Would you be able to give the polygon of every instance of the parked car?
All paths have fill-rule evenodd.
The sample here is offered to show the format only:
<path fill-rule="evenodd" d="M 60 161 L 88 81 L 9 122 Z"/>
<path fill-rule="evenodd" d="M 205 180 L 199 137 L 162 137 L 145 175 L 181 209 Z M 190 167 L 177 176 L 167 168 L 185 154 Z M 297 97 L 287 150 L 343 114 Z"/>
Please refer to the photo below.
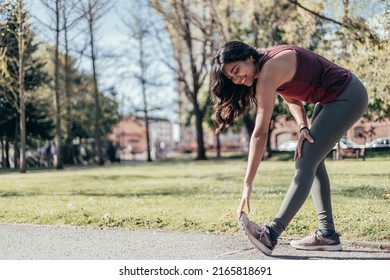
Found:
<path fill-rule="evenodd" d="M 344 138 L 343 138 L 338 142 L 337 142 L 333 148 L 333 158 L 335 159 L 350 158 L 350 157 L 357 158 L 365 158 L 365 145 L 360 145 L 348 139 Z M 339 146 L 340 144 L 340 148 L 339 150 Z"/>
<path fill-rule="evenodd" d="M 382 138 L 378 138 L 374 140 L 373 141 L 366 144 L 366 148 L 389 148 L 390 146 L 390 137 L 384 137 Z"/>
<path fill-rule="evenodd" d="M 361 149 L 365 148 L 365 145 L 361 145 L 357 144 L 354 142 L 348 139 L 344 138 L 341 138 L 339 142 L 335 144 L 334 149 L 338 149 L 338 145 L 340 142 L 340 148 L 342 149 L 346 149 L 350 148 L 355 149 Z"/>
<path fill-rule="evenodd" d="M 278 146 L 278 150 L 281 151 L 295 151 L 297 145 L 297 141 L 293 140 L 289 141 L 283 143 Z"/>

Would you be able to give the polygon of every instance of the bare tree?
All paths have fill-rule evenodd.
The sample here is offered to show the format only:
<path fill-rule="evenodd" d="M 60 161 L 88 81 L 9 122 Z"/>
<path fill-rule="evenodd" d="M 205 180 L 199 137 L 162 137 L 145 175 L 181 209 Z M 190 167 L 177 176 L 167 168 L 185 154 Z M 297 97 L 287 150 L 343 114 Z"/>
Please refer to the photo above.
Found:
<path fill-rule="evenodd" d="M 104 162 L 103 149 L 101 127 L 101 106 L 99 98 L 98 76 L 96 63 L 98 58 L 97 55 L 96 34 L 97 24 L 98 22 L 110 8 L 107 2 L 100 0 L 87 0 L 86 2 L 82 1 L 81 4 L 82 13 L 85 14 L 85 18 L 87 21 L 89 34 L 89 38 L 90 56 L 92 64 L 93 78 L 93 92 L 95 107 L 94 127 L 95 133 L 95 143 L 98 156 L 98 164 L 103 166 Z"/>
<path fill-rule="evenodd" d="M 20 173 L 26 173 L 26 126 L 25 103 L 24 72 L 25 72 L 24 63 L 24 56 L 26 43 L 25 38 L 25 32 L 24 25 L 27 24 L 26 18 L 23 16 L 24 10 L 23 4 L 23 0 L 19 0 L 17 12 L 18 12 L 17 20 L 18 28 L 18 34 L 17 38 L 18 42 L 19 60 L 19 77 L 18 81 L 19 89 L 19 100 L 20 122 L 20 139 L 21 144 L 20 163 Z"/>
<path fill-rule="evenodd" d="M 66 128 L 66 163 L 74 163 L 73 147 L 72 142 L 72 129 L 71 98 L 71 74 L 69 56 L 69 32 L 81 19 L 85 15 L 81 13 L 76 12 L 78 1 L 51 0 L 41 0 L 41 3 L 44 5 L 51 16 L 51 22 L 44 22 L 41 18 L 36 18 L 40 23 L 55 34 L 54 61 L 54 102 L 56 126 L 55 147 L 56 145 L 56 160 L 55 165 L 57 169 L 63 169 L 63 158 L 61 146 L 61 141 L 63 137 L 61 128 L 62 124 L 63 104 L 65 104 L 65 110 L 66 114 L 65 118 Z M 63 79 L 60 76 L 61 67 L 60 58 L 60 36 L 63 32 L 64 40 L 65 56 L 64 70 L 65 100 L 61 100 L 60 81 Z"/>
<path fill-rule="evenodd" d="M 52 23 L 46 23 L 39 19 L 38 20 L 45 26 L 50 30 L 54 32 L 55 36 L 54 59 L 54 97 L 55 119 L 56 126 L 55 141 L 55 151 L 56 155 L 54 165 L 56 169 L 63 169 L 62 156 L 61 142 L 62 138 L 61 123 L 61 109 L 60 86 L 60 78 L 59 73 L 60 69 L 59 52 L 59 39 L 61 30 L 60 27 L 60 8 L 62 4 L 63 0 L 41 0 L 41 2 L 47 9 L 52 16 Z"/>
<path fill-rule="evenodd" d="M 70 52 L 69 33 L 76 25 L 80 21 L 84 15 L 82 13 L 81 15 L 76 12 L 77 2 L 73 1 L 67 1 L 62 4 L 62 21 L 63 25 L 62 28 L 64 32 L 65 63 L 64 68 L 65 75 L 64 79 L 65 85 L 66 107 L 66 158 L 66 162 L 71 164 L 75 163 L 73 148 L 73 135 L 72 128 L 73 124 L 72 109 L 72 103 L 71 98 L 72 94 L 71 79 L 72 74 L 70 62 Z"/>
<path fill-rule="evenodd" d="M 62 159 L 61 138 L 62 140 L 61 123 L 61 107 L 60 103 L 59 82 L 59 46 L 60 24 L 60 13 L 59 0 L 55 0 L 55 59 L 54 57 L 55 65 L 55 95 L 56 127 L 55 146 L 56 156 L 56 160 L 54 163 L 56 169 L 63 169 Z"/>
<path fill-rule="evenodd" d="M 176 0 L 168 2 L 155 0 L 152 6 L 163 16 L 168 31 L 170 35 L 175 58 L 176 66 L 170 65 L 170 68 L 176 73 L 178 82 L 183 84 L 185 94 L 187 98 L 192 104 L 196 121 L 197 141 L 197 160 L 203 160 L 207 159 L 203 138 L 203 128 L 202 124 L 207 107 L 210 101 L 209 93 L 202 105 L 200 96 L 202 87 L 205 85 L 205 80 L 208 75 L 209 66 L 208 62 L 213 48 L 212 43 L 212 33 L 215 27 L 215 21 L 210 14 L 210 7 L 205 1 L 198 1 Z"/>
<path fill-rule="evenodd" d="M 150 88 L 158 83 L 158 77 L 153 77 L 152 72 L 153 64 L 154 59 L 150 52 L 152 51 L 151 40 L 156 44 L 155 39 L 152 35 L 154 29 L 153 26 L 153 20 L 150 9 L 146 1 L 138 0 L 126 9 L 126 15 L 122 17 L 127 30 L 129 30 L 130 40 L 135 42 L 135 47 L 131 49 L 138 51 L 136 62 L 139 69 L 130 74 L 136 79 L 141 86 L 142 99 L 143 103 L 142 110 L 144 116 L 146 132 L 147 161 L 152 162 L 151 151 L 151 141 L 149 125 L 150 120 L 149 117 L 150 109 L 148 98 L 149 100 L 149 92 Z"/>

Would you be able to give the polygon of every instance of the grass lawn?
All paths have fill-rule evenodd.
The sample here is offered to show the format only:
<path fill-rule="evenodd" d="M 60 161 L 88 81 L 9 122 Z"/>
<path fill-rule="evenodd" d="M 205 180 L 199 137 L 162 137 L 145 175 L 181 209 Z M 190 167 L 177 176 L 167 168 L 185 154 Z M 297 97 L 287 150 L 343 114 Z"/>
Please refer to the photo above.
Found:
<path fill-rule="evenodd" d="M 63 171 L 32 171 L 26 174 L 12 173 L 1 173 L 0 178 L 0 223 L 59 224 L 98 227 L 122 227 L 132 229 L 188 230 L 215 233 L 235 233 L 239 231 L 236 220 L 235 213 L 241 196 L 243 176 L 245 172 L 246 162 L 241 159 L 199 161 L 198 162 L 182 160 L 153 163 L 136 163 L 86 168 L 69 168 Z M 390 161 L 386 158 L 369 158 L 365 161 L 360 160 L 326 161 L 332 185 L 332 200 L 336 226 L 345 240 L 390 241 Z M 249 218 L 262 223 L 270 221 L 278 210 L 294 172 L 294 161 L 266 161 L 261 163 L 255 182 L 251 202 L 252 211 Z M 282 236 L 303 236 L 314 230 L 317 224 L 314 206 L 310 197 L 290 224 L 287 230 Z"/>

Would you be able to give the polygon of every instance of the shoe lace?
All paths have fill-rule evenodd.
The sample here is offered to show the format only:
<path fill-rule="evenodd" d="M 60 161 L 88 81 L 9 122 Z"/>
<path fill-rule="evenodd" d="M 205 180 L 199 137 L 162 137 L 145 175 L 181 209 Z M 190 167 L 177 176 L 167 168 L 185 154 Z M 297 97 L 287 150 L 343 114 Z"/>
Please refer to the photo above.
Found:
<path fill-rule="evenodd" d="M 269 234 L 269 233 L 268 229 L 264 226 L 261 226 L 254 224 L 256 232 L 257 233 L 259 234 L 259 239 L 261 240 L 264 234 Z"/>
<path fill-rule="evenodd" d="M 321 232 L 321 231 L 317 229 L 310 237 L 311 240 L 314 241 L 320 240 Z"/>

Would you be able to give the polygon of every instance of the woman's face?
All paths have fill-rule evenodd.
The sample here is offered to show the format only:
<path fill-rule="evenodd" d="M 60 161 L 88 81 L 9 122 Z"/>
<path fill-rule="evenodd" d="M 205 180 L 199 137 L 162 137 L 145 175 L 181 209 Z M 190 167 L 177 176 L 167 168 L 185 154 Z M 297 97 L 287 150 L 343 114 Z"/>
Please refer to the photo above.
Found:
<path fill-rule="evenodd" d="M 258 76 L 258 72 L 252 58 L 251 57 L 244 61 L 237 61 L 225 64 L 222 69 L 225 76 L 231 80 L 234 84 L 243 85 L 250 87 Z"/>

